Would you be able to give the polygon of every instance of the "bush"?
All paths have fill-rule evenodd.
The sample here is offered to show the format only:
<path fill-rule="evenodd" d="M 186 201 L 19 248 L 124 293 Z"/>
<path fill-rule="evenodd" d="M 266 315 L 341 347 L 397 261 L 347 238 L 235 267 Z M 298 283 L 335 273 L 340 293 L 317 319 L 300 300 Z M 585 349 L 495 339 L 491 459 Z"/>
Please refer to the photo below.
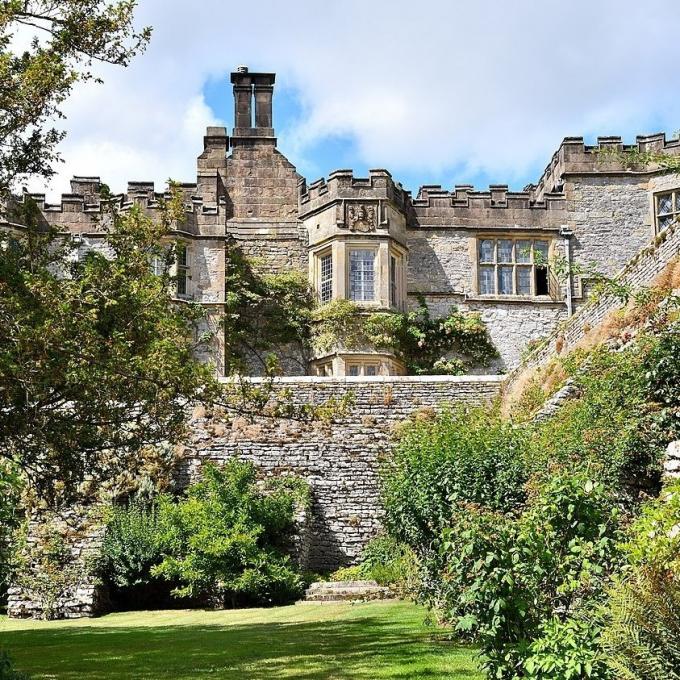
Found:
<path fill-rule="evenodd" d="M 601 628 L 586 618 L 571 618 L 564 621 L 554 618 L 541 626 L 540 632 L 541 636 L 532 642 L 529 649 L 529 655 L 524 664 L 525 677 L 531 680 L 577 680 L 583 678 L 590 678 L 594 680 L 609 680 L 612 676 L 606 660 L 606 656 L 601 649 Z"/>
<path fill-rule="evenodd" d="M 411 547 L 419 554 L 427 550 L 432 542 L 439 538 L 443 527 L 448 525 L 454 508 L 459 502 L 474 502 L 493 510 L 507 511 L 520 506 L 525 498 L 524 485 L 528 477 L 524 459 L 527 438 L 524 431 L 502 421 L 496 413 L 489 413 L 483 409 L 461 407 L 442 413 L 432 422 L 411 422 L 404 427 L 391 460 L 383 471 L 382 491 L 386 525 L 390 534 Z"/>
<path fill-rule="evenodd" d="M 8 464 L 0 461 L 0 602 L 5 601 L 7 588 L 9 584 L 10 575 L 13 556 L 15 533 L 19 526 L 23 513 L 19 511 L 19 499 L 21 488 L 21 483 L 17 474 Z"/>
<path fill-rule="evenodd" d="M 114 507 L 108 520 L 100 562 L 100 573 L 105 581 L 110 587 L 112 601 L 115 609 L 121 609 L 162 606 L 168 606 L 169 589 L 163 580 L 152 576 L 151 569 L 162 562 L 163 556 L 163 548 L 156 504 L 140 497 L 133 497 L 127 505 Z"/>
<path fill-rule="evenodd" d="M 524 512 L 514 517 L 471 506 L 461 508 L 455 515 L 451 526 L 444 531 L 440 552 L 442 571 L 436 604 L 446 607 L 445 613 L 461 633 L 477 638 L 481 643 L 483 655 L 482 666 L 492 678 L 522 677 L 526 670 L 524 664 L 531 655 L 530 645 L 548 632 L 543 625 L 554 620 L 563 623 L 585 609 L 592 608 L 600 599 L 605 586 L 618 563 L 617 542 L 619 538 L 618 513 L 614 497 L 602 484 L 593 482 L 587 472 L 558 472 L 535 489 Z"/>
<path fill-rule="evenodd" d="M 665 487 L 659 498 L 644 505 L 640 518 L 631 527 L 628 541 L 624 547 L 628 561 L 627 567 L 611 592 L 609 604 L 609 619 L 603 637 L 603 643 L 616 678 L 623 680 L 676 680 L 680 678 L 680 480 Z"/>
<path fill-rule="evenodd" d="M 180 585 L 173 590 L 174 595 L 206 598 L 215 604 L 273 604 L 293 600 L 303 591 L 302 579 L 286 553 L 294 527 L 294 515 L 297 504 L 307 501 L 307 487 L 298 480 L 280 480 L 264 488 L 258 486 L 253 464 L 231 460 L 222 469 L 210 464 L 205 466 L 202 481 L 189 488 L 186 497 L 176 502 L 167 497 L 161 497 L 158 508 L 164 557 L 162 562 L 151 570 L 153 574 L 172 581 L 176 579 Z"/>
<path fill-rule="evenodd" d="M 364 573 L 361 565 L 355 565 L 347 567 L 342 567 L 330 574 L 330 581 L 336 582 L 341 581 L 349 581 L 362 580 L 368 578 Z"/>
<path fill-rule="evenodd" d="M 581 396 L 564 404 L 553 417 L 534 426 L 530 456 L 534 469 L 547 469 L 551 462 L 557 462 L 565 466 L 591 464 L 591 472 L 613 489 L 627 490 L 631 487 L 653 487 L 658 484 L 661 458 L 666 441 L 655 433 L 652 422 L 659 409 L 651 401 L 647 383 L 645 358 L 649 349 L 650 341 L 615 353 L 600 348 L 588 354 L 574 378 L 581 389 Z"/>
<path fill-rule="evenodd" d="M 393 537 L 386 535 L 379 535 L 367 544 L 362 554 L 361 568 L 366 577 L 375 580 L 378 584 L 391 587 L 395 593 L 403 597 L 414 595 L 418 589 L 419 573 L 419 564 L 414 552 L 406 545 L 397 541 Z"/>

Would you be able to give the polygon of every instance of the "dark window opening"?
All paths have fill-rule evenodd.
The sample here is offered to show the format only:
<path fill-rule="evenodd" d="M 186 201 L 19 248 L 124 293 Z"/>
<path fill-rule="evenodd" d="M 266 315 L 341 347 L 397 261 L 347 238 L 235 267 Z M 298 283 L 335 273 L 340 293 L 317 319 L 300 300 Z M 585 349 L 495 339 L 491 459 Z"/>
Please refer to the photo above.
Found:
<path fill-rule="evenodd" d="M 535 295 L 549 295 L 548 275 L 548 271 L 547 267 L 541 266 L 537 266 L 535 269 Z"/>

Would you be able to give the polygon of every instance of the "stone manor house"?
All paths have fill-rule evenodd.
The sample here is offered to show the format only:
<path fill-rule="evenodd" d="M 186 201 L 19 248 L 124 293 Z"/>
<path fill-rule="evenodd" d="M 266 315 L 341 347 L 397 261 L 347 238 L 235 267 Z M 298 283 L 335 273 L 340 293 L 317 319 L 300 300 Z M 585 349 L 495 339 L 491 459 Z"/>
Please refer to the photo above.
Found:
<path fill-rule="evenodd" d="M 368 177 L 355 177 L 351 170 L 341 169 L 311 183 L 297 173 L 294 165 L 279 152 L 271 115 L 275 75 L 239 68 L 232 75 L 236 122 L 229 136 L 223 127 L 208 127 L 198 160 L 196 182 L 180 184 L 186 204 L 186 221 L 174 235 L 183 245 L 177 267 L 177 299 L 198 301 L 208 309 L 210 319 L 218 319 L 225 299 L 225 251 L 231 242 L 273 272 L 293 269 L 306 270 L 322 304 L 338 298 L 351 299 L 367 310 L 406 310 L 424 298 L 433 316 L 446 314 L 451 307 L 479 312 L 501 356 L 492 370 L 500 373 L 514 368 L 529 341 L 545 336 L 583 303 L 589 282 L 576 275 L 560 281 L 547 264 L 555 257 L 582 265 L 594 264 L 600 272 L 612 275 L 680 215 L 680 186 L 676 177 L 655 170 L 628 170 L 597 151 L 623 147 L 619 137 L 599 137 L 597 146 L 587 146 L 581 137 L 565 137 L 538 181 L 518 193 L 496 184 L 483 191 L 464 184 L 450 189 L 425 184 L 414 197 L 385 169 L 370 170 Z M 100 177 L 73 177 L 71 189 L 56 206 L 46 203 L 44 195 L 34 194 L 45 221 L 69 233 L 84 251 L 102 242 L 96 219 L 101 214 Z M 285 363 L 289 375 L 350 376 L 401 375 L 405 369 L 397 356 L 373 351 L 351 352 L 340 349 L 303 361 Z M 153 214 L 160 196 L 151 182 L 130 181 L 126 193 L 115 198 L 121 208 L 137 203 Z M 635 146 L 638 150 L 680 154 L 680 141 L 658 134 L 638 137 Z M 219 372 L 225 371 L 218 323 L 214 323 L 215 339 L 210 352 Z"/>
<path fill-rule="evenodd" d="M 584 274 L 558 278 L 554 263 L 567 261 L 611 275 L 623 270 L 622 281 L 638 287 L 652 284 L 665 267 L 680 256 L 680 175 L 647 165 L 624 167 L 619 156 L 600 152 L 624 149 L 680 155 L 680 139 L 667 140 L 663 134 L 638 137 L 634 146 L 623 146 L 620 137 L 601 137 L 596 146 L 586 146 L 582 138 L 565 137 L 536 184 L 516 193 L 499 184 L 481 192 L 470 186 L 422 186 L 414 197 L 385 170 L 372 170 L 366 179 L 342 169 L 309 184 L 277 149 L 272 117 L 274 73 L 252 73 L 242 66 L 231 74 L 235 104 L 235 125 L 228 137 L 225 127 L 208 127 L 194 183 L 181 184 L 187 217 L 171 236 L 179 242 L 175 293 L 177 301 L 193 300 L 205 306 L 214 339 L 206 354 L 224 374 L 224 344 L 219 321 L 225 302 L 225 275 L 229 249 L 237 246 L 267 271 L 305 270 L 321 304 L 347 298 L 366 310 L 406 310 L 426 301 L 432 315 L 445 315 L 452 307 L 479 312 L 500 355 L 486 375 L 442 376 L 406 376 L 399 357 L 375 350 L 349 351 L 343 347 L 302 360 L 284 362 L 288 374 L 282 378 L 296 404 L 305 405 L 353 394 L 353 406 L 327 423 L 234 417 L 196 405 L 188 415 L 189 429 L 176 473 L 179 490 L 199 477 L 203 464 L 238 458 L 253 461 L 263 475 L 295 475 L 309 482 L 312 502 L 300 527 L 296 558 L 306 569 L 329 570 L 358 561 L 366 543 L 381 529 L 379 466 L 391 449 L 393 429 L 415 413 L 435 410 L 443 404 L 487 404 L 527 371 L 572 348 L 622 303 L 610 295 L 586 301 L 589 283 Z M 71 191 L 56 205 L 46 204 L 44 195 L 33 195 L 44 221 L 71 236 L 80 253 L 103 247 L 101 183 L 99 177 L 74 177 Z M 63 508 L 56 519 L 33 517 L 28 529 L 29 545 L 38 543 L 42 521 L 67 528 L 73 560 L 87 569 L 100 547 L 104 529 L 77 508 Z M 88 616 L 100 611 L 105 601 L 98 578 L 89 572 L 86 579 L 58 595 L 59 616 Z M 133 181 L 114 201 L 121 210 L 136 204 L 153 216 L 161 197 L 150 182 Z M 9 590 L 9 616 L 40 616 L 43 606 L 39 594 L 15 585 Z M 514 372 L 528 343 L 546 337 Z"/>

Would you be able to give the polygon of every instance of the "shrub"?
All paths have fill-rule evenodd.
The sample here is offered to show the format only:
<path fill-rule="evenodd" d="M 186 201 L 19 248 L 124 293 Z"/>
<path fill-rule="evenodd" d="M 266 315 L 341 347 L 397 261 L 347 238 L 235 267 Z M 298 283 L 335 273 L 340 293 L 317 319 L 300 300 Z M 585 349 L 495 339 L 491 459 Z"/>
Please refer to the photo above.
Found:
<path fill-rule="evenodd" d="M 529 655 L 524 664 L 525 677 L 532 680 L 578 680 L 582 678 L 590 678 L 594 680 L 609 680 L 612 676 L 606 661 L 606 657 L 601 648 L 601 628 L 588 619 L 578 617 L 564 621 L 554 618 L 543 624 L 540 629 L 540 636 L 532 642 L 529 648 Z"/>
<path fill-rule="evenodd" d="M 177 596 L 203 597 L 222 605 L 227 601 L 234 605 L 244 603 L 272 604 L 294 599 L 302 592 L 303 582 L 286 553 L 294 526 L 294 515 L 297 504 L 307 501 L 306 486 L 297 480 L 273 483 L 267 488 L 258 487 L 254 465 L 233 460 L 221 468 L 206 464 L 202 481 L 189 488 L 186 497 L 176 502 L 165 496 L 159 501 L 159 516 L 164 557 L 161 563 L 152 569 L 152 573 L 172 581 L 176 579 L 181 584 L 172 591 Z"/>
<path fill-rule="evenodd" d="M 526 508 L 517 518 L 473 506 L 462 507 L 455 515 L 451 526 L 444 530 L 440 553 L 442 568 L 437 604 L 446 607 L 445 613 L 462 633 L 477 637 L 481 643 L 483 655 L 482 665 L 493 678 L 511 678 L 525 674 L 524 664 L 531 655 L 530 644 L 550 632 L 542 627 L 553 619 L 563 623 L 578 612 L 591 607 L 600 599 L 605 585 L 618 564 L 617 542 L 619 538 L 618 515 L 614 497 L 601 483 L 593 482 L 587 473 L 558 471 L 534 490 Z"/>
<path fill-rule="evenodd" d="M 0 461 L 0 602 L 4 601 L 9 583 L 12 559 L 14 535 L 19 526 L 22 514 L 19 510 L 19 499 L 21 488 L 21 483 L 17 474 L 8 464 Z"/>
<path fill-rule="evenodd" d="M 113 507 L 108 519 L 99 566 L 100 575 L 110 587 L 110 594 L 114 609 L 122 609 L 169 606 L 169 588 L 165 581 L 152 575 L 151 570 L 162 561 L 163 553 L 162 538 L 156 503 L 136 495 L 125 505 Z"/>
<path fill-rule="evenodd" d="M 347 567 L 342 567 L 333 572 L 330 576 L 330 580 L 335 582 L 340 581 L 348 581 L 361 580 L 367 578 L 364 573 L 361 565 L 355 565 Z"/>
<path fill-rule="evenodd" d="M 609 619 L 603 637 L 604 646 L 617 679 L 626 680 L 677 680 L 680 676 L 680 480 L 665 487 L 658 499 L 646 503 L 639 518 L 629 530 L 629 539 L 624 548 L 628 560 L 627 567 L 611 592 L 609 604 Z"/>
<path fill-rule="evenodd" d="M 496 413 L 489 413 L 483 409 L 459 407 L 439 414 L 433 422 L 411 422 L 404 427 L 392 457 L 383 472 L 382 493 L 386 513 L 385 522 L 390 534 L 411 547 L 419 554 L 425 551 L 435 539 L 439 538 L 443 527 L 449 524 L 453 508 L 460 502 L 478 503 L 493 510 L 505 511 L 519 506 L 525 499 L 524 485 L 527 479 L 527 470 L 524 463 L 526 436 L 524 431 L 502 421 Z"/>
<path fill-rule="evenodd" d="M 365 576 L 374 580 L 379 584 L 391 587 L 396 594 L 404 597 L 412 595 L 417 591 L 419 565 L 415 554 L 407 545 L 399 542 L 389 535 L 379 535 L 367 544 L 362 554 L 361 567 Z"/>
<path fill-rule="evenodd" d="M 534 469 L 545 469 L 553 462 L 569 465 L 591 464 L 591 472 L 613 489 L 625 490 L 632 486 L 653 486 L 658 483 L 661 457 L 665 442 L 657 436 L 651 424 L 658 409 L 650 400 L 649 390 L 645 376 L 646 368 L 645 360 L 651 340 L 619 352 L 610 352 L 603 348 L 593 351 L 588 355 L 575 378 L 581 390 L 581 396 L 567 403 L 551 418 L 534 426 L 531 449 L 531 462 Z"/>

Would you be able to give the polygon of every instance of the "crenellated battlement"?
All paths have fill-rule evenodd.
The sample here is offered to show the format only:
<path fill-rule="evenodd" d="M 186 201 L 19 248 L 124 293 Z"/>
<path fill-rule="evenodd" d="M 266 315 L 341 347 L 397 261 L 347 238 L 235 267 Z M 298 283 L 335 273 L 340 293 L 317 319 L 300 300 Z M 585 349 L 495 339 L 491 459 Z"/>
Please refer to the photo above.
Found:
<path fill-rule="evenodd" d="M 583 137 L 565 137 L 557 151 L 553 155 L 538 183 L 532 189 L 534 199 L 541 200 L 545 193 L 559 191 L 565 176 L 569 174 L 588 174 L 597 173 L 608 174 L 626 172 L 647 172 L 655 170 L 655 167 L 646 168 L 626 167 L 614 158 L 605 156 L 607 151 L 635 152 L 636 154 L 661 153 L 672 155 L 680 155 L 680 138 L 667 139 L 664 132 L 650 135 L 638 135 L 634 144 L 625 144 L 620 136 L 602 136 L 597 138 L 597 145 L 586 145 Z"/>
<path fill-rule="evenodd" d="M 533 199 L 530 191 L 513 192 L 508 190 L 508 185 L 492 185 L 485 191 L 477 190 L 471 185 L 456 185 L 452 191 L 446 190 L 439 185 L 422 185 L 419 190 L 417 197 L 411 201 L 415 209 L 433 207 L 445 207 L 470 209 L 505 208 L 512 210 L 564 210 L 565 194 L 558 192 L 545 194 L 543 200 L 537 201 Z"/>
<path fill-rule="evenodd" d="M 417 197 L 411 201 L 409 215 L 409 225 L 413 228 L 473 227 L 478 228 L 490 227 L 495 228 L 500 226 L 556 229 L 566 221 L 567 211 L 566 196 L 562 193 L 546 193 L 540 201 L 534 200 L 532 192 L 528 191 L 515 192 L 509 190 L 507 185 L 492 185 L 485 191 L 476 190 L 470 185 L 456 185 L 452 191 L 443 189 L 440 185 L 424 185 L 419 189 Z"/>
<path fill-rule="evenodd" d="M 352 170 L 346 169 L 340 169 L 329 174 L 328 179 L 322 178 L 308 185 L 303 178 L 298 184 L 299 196 L 299 210 L 302 217 L 332 202 L 347 199 L 379 199 L 391 201 L 405 211 L 410 200 L 410 194 L 403 189 L 402 185 L 394 181 L 390 173 L 383 169 L 371 169 L 367 178 L 355 177 Z"/>
<path fill-rule="evenodd" d="M 62 194 L 59 203 L 47 203 L 45 193 L 27 193 L 37 204 L 39 209 L 48 218 L 57 214 L 80 213 L 94 216 L 111 209 L 126 210 L 135 205 L 150 211 L 158 210 L 164 201 L 170 200 L 172 194 L 168 191 L 156 192 L 154 181 L 129 181 L 125 193 L 109 195 L 99 177 L 74 177 L 71 181 L 71 192 Z M 176 185 L 182 193 L 187 214 L 202 214 L 207 215 L 218 214 L 219 205 L 206 204 L 203 197 L 197 194 L 198 185 L 194 183 L 181 183 Z M 16 199 L 21 203 L 23 196 Z"/>

